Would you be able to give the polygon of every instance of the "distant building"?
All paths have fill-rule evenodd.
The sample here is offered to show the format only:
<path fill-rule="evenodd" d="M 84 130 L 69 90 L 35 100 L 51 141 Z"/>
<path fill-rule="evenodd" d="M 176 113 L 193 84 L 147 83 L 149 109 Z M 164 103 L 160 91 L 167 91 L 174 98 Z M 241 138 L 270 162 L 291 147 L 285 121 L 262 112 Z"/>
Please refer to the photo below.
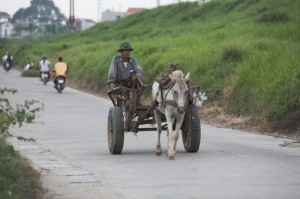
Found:
<path fill-rule="evenodd" d="M 102 22 L 108 21 L 112 21 L 122 18 L 126 16 L 140 12 L 145 10 L 145 8 L 130 8 L 125 12 L 117 12 L 109 10 L 107 10 L 103 12 L 102 13 Z"/>
<path fill-rule="evenodd" d="M 9 21 L 11 17 L 10 16 L 7 12 L 1 12 L 0 10 L 0 23 L 3 23 Z"/>
<path fill-rule="evenodd" d="M 3 22 L 5 23 L 0 23 L 0 37 L 3 38 L 10 38 L 14 32 L 14 28 L 12 24 L 9 22 Z"/>
<path fill-rule="evenodd" d="M 5 12 L 0 12 L 0 38 L 10 38 L 14 32 L 14 28 L 12 23 L 10 23 L 10 20 L 11 18 L 9 14 Z"/>
<path fill-rule="evenodd" d="M 81 26 L 80 30 L 82 30 L 83 31 L 92 27 L 96 24 L 96 22 L 90 19 L 81 19 Z"/>
<path fill-rule="evenodd" d="M 96 22 L 90 19 L 75 19 L 74 25 L 75 29 L 75 30 L 79 30 L 83 31 L 89 28 L 90 28 L 96 24 Z"/>
<path fill-rule="evenodd" d="M 126 11 L 126 15 L 129 15 L 144 11 L 146 9 L 144 8 L 130 8 Z"/>
<path fill-rule="evenodd" d="M 121 18 L 125 16 L 126 14 L 123 12 L 117 12 L 109 10 L 105 10 L 107 11 L 102 12 L 102 22 L 109 21 L 113 21 Z"/>
<path fill-rule="evenodd" d="M 199 4 L 205 3 L 210 1 L 212 0 L 198 0 L 198 4 L 201 5 Z"/>
<path fill-rule="evenodd" d="M 75 19 L 74 24 L 75 30 L 78 30 L 83 31 L 92 27 L 97 24 L 96 23 L 96 22 L 90 19 Z M 67 19 L 61 19 L 60 22 L 63 26 L 67 26 L 69 22 L 69 20 Z"/>

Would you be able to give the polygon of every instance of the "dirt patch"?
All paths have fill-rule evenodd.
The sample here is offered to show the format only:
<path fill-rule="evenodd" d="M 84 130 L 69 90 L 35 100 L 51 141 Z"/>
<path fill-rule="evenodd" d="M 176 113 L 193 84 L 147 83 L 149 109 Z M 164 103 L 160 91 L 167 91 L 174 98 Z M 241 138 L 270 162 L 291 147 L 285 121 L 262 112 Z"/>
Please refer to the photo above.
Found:
<path fill-rule="evenodd" d="M 256 133 L 269 135 L 277 137 L 282 137 L 294 139 L 300 139 L 300 134 L 299 130 L 293 131 L 295 132 L 280 131 L 276 131 L 272 130 L 266 122 L 261 121 L 256 118 L 252 116 L 238 116 L 226 113 L 223 108 L 217 105 L 216 103 L 212 102 L 208 102 L 204 104 L 200 111 L 201 113 L 201 118 L 202 122 L 213 125 L 219 127 L 236 129 L 253 132 Z"/>

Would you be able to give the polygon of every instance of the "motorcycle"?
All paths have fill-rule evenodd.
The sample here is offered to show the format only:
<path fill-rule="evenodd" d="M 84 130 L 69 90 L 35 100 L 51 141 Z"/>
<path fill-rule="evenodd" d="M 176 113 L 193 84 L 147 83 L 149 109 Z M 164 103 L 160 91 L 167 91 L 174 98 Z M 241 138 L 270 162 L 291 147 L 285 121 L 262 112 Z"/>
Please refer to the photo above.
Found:
<path fill-rule="evenodd" d="M 4 62 L 3 65 L 4 68 L 8 73 L 11 68 L 11 64 L 8 62 Z"/>
<path fill-rule="evenodd" d="M 58 76 L 57 79 L 57 83 L 56 87 L 55 87 L 58 92 L 58 93 L 62 93 L 63 88 L 64 90 L 65 84 L 65 78 L 62 76 Z"/>
<path fill-rule="evenodd" d="M 45 86 L 49 80 L 50 77 L 49 76 L 48 72 L 42 72 L 41 77 L 41 81 L 42 81 Z"/>
<path fill-rule="evenodd" d="M 33 62 L 29 62 L 28 64 L 24 66 L 24 70 L 26 71 L 32 68 L 33 68 L 34 64 Z"/>

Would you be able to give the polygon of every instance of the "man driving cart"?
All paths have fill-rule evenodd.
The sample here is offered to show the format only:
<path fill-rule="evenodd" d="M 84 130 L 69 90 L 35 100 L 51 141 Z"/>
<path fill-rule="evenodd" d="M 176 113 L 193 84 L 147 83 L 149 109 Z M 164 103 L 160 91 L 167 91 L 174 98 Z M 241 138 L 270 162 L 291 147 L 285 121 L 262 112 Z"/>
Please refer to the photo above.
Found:
<path fill-rule="evenodd" d="M 116 87 L 120 86 L 124 86 L 129 88 L 133 88 L 137 89 L 137 96 L 136 103 L 137 105 L 141 105 L 141 99 L 143 92 L 144 88 L 144 83 L 142 75 L 143 75 L 142 67 L 139 64 L 135 58 L 130 55 L 132 50 L 134 50 L 128 42 L 122 42 L 118 50 L 119 54 L 119 55 L 113 57 L 110 66 L 108 76 L 108 81 L 107 81 L 109 88 L 108 87 L 109 92 L 113 90 Z"/>

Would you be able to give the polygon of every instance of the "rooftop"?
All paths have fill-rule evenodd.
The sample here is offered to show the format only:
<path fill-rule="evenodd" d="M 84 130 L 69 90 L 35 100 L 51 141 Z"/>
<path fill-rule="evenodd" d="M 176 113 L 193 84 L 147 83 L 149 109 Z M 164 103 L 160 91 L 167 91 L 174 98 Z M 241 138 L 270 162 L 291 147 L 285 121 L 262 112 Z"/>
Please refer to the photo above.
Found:
<path fill-rule="evenodd" d="M 6 12 L 4 12 L 0 11 L 0 18 L 10 18 L 10 15 Z"/>
<path fill-rule="evenodd" d="M 125 13 L 131 14 L 143 11 L 146 9 L 144 8 L 128 8 L 127 12 Z"/>

